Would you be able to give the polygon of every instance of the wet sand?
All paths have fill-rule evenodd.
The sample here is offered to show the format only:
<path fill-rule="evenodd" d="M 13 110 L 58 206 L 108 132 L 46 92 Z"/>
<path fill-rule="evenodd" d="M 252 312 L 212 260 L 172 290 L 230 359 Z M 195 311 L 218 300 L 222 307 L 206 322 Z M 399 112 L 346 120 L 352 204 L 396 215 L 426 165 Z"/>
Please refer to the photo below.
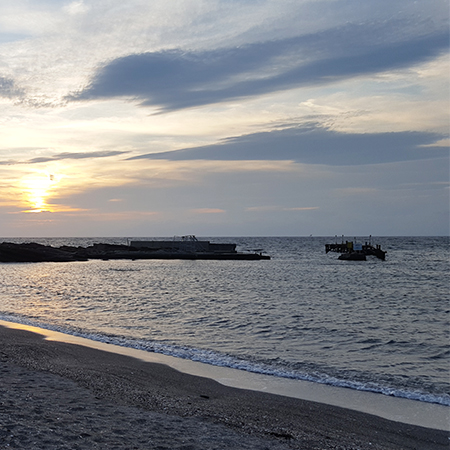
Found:
<path fill-rule="evenodd" d="M 0 448 L 39 449 L 179 449 L 189 450 L 204 449 L 338 449 L 342 450 L 371 449 L 383 450 L 398 449 L 449 449 L 449 433 L 391 421 L 374 416 L 333 406 L 259 392 L 227 387 L 209 379 L 181 373 L 167 366 L 73 344 L 44 340 L 42 336 L 28 331 L 0 327 Z"/>

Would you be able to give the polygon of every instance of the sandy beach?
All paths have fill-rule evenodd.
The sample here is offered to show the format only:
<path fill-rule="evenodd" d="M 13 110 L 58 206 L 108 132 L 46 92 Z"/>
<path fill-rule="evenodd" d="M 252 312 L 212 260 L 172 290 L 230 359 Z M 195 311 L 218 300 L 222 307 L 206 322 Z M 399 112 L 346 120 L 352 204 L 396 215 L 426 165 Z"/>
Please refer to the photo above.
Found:
<path fill-rule="evenodd" d="M 28 331 L 0 327 L 0 448 L 39 449 L 303 449 L 339 449 L 343 450 L 370 449 L 388 450 L 393 449 L 447 449 L 449 445 L 449 433 L 387 420 L 374 416 L 333 406 L 264 393 L 227 387 L 209 379 L 181 373 L 167 366 L 73 344 L 44 340 L 42 336 Z"/>

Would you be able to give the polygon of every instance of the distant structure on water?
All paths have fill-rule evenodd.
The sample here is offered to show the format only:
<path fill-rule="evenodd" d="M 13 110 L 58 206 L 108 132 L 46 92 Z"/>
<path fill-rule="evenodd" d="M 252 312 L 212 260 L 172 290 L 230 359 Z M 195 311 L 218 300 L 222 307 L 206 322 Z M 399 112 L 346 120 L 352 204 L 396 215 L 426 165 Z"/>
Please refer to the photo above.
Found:
<path fill-rule="evenodd" d="M 382 260 L 385 260 L 386 254 L 387 252 L 382 250 L 380 245 L 373 246 L 371 242 L 372 236 L 369 237 L 369 242 L 365 242 L 365 244 L 359 243 L 352 241 L 344 241 L 343 237 L 341 243 L 325 244 L 325 249 L 326 253 L 330 252 L 334 252 L 341 253 L 338 259 L 342 260 L 365 261 L 367 255 L 374 256 Z"/>
<path fill-rule="evenodd" d="M 129 249 L 134 251 L 150 253 L 159 258 L 180 259 L 218 259 L 241 260 L 269 260 L 270 256 L 261 254 L 263 252 L 243 253 L 236 251 L 236 244 L 230 243 L 214 243 L 204 240 L 199 240 L 193 235 L 189 235 L 179 237 L 175 236 L 172 240 L 128 240 Z"/>
<path fill-rule="evenodd" d="M 186 236 L 176 237 L 172 240 L 132 240 L 128 241 L 128 246 L 139 249 L 156 250 L 161 250 L 174 252 L 195 253 L 236 253 L 236 244 L 224 243 L 212 243 L 209 241 L 203 241 L 199 240 L 193 235 L 188 235 Z"/>
<path fill-rule="evenodd" d="M 270 256 L 255 252 L 236 252 L 236 244 L 221 243 L 215 244 L 208 241 L 200 241 L 191 235 L 171 240 L 128 240 L 128 245 L 99 243 L 94 244 L 88 247 L 80 247 L 68 246 L 54 247 L 30 242 L 19 244 L 4 242 L 0 243 L 0 262 L 57 262 L 86 261 L 90 259 L 112 260 L 119 259 L 128 259 L 132 260 L 145 259 L 228 260 L 270 260 Z"/>

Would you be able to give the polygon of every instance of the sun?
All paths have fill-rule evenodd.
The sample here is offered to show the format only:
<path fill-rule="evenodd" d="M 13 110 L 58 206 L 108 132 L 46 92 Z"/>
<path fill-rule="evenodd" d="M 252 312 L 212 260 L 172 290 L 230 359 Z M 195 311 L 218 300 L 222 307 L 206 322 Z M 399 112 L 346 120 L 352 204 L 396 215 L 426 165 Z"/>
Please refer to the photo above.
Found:
<path fill-rule="evenodd" d="M 57 182 L 55 175 L 48 173 L 41 173 L 39 174 L 33 174 L 22 179 L 22 190 L 25 202 L 30 209 L 24 212 L 32 212 L 36 213 L 45 212 L 53 212 L 51 205 L 48 204 L 48 199 Z"/>

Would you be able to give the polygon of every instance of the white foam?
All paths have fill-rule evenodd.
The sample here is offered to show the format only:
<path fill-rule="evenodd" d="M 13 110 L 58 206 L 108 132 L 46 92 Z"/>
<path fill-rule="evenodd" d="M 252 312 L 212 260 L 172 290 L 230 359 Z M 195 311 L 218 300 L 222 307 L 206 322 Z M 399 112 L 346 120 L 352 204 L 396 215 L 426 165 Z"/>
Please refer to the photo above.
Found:
<path fill-rule="evenodd" d="M 20 319 L 21 324 L 34 326 L 94 341 L 143 351 L 147 353 L 154 353 L 224 368 L 235 369 L 251 373 L 301 381 L 305 381 L 354 390 L 374 393 L 394 397 L 441 405 L 450 406 L 450 395 L 438 395 L 383 386 L 373 382 L 364 382 L 334 377 L 321 373 L 300 373 L 263 364 L 256 363 L 208 350 L 164 344 L 156 342 L 135 340 L 116 336 L 109 336 L 101 334 L 80 332 L 64 329 L 57 326 L 43 325 L 30 320 Z M 17 318 L 10 317 L 4 320 L 17 322 Z"/>
<path fill-rule="evenodd" d="M 181 358 L 108 343 L 105 341 L 114 340 L 102 335 L 90 335 L 90 339 L 24 324 L 9 322 L 5 316 L 0 324 L 7 327 L 26 330 L 44 335 L 46 339 L 77 344 L 134 357 L 145 361 L 165 364 L 182 372 L 210 378 L 228 386 L 265 392 L 328 404 L 376 415 L 391 420 L 435 429 L 450 430 L 450 408 L 446 406 L 403 398 L 398 398 L 355 389 L 350 389 L 313 382 L 279 377 L 221 366 L 221 367 Z"/>

